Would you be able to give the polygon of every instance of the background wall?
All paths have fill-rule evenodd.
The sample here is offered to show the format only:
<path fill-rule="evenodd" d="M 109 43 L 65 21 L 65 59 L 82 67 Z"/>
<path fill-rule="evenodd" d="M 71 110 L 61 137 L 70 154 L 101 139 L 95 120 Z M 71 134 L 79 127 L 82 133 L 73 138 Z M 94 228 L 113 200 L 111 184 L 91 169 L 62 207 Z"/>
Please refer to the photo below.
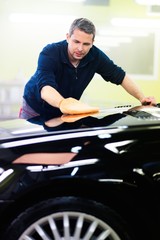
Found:
<path fill-rule="evenodd" d="M 160 11 L 160 6 L 150 6 L 137 4 L 134 0 L 123 0 L 119 1 L 115 0 L 59 0 L 1 0 L 0 5 L 0 75 L 0 112 L 1 118 L 4 116 L 18 116 L 18 112 L 21 102 L 24 84 L 36 70 L 38 54 L 46 44 L 64 39 L 71 23 L 76 17 L 87 17 L 95 23 L 97 30 L 97 35 L 95 40 L 95 44 L 107 53 L 109 57 L 113 59 L 115 63 L 123 67 L 128 73 L 140 86 L 146 95 L 154 95 L 159 103 L 160 101 Z M 94 79 L 84 92 L 82 100 L 100 106 L 101 108 L 124 104 L 130 104 L 137 105 L 140 103 L 130 96 L 120 87 L 106 82 L 96 74 Z"/>

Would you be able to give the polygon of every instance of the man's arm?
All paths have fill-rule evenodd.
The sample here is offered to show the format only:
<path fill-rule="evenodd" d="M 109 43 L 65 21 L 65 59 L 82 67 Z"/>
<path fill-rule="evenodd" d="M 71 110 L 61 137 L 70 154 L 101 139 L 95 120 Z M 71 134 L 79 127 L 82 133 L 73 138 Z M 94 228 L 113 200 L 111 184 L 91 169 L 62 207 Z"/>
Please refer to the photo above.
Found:
<path fill-rule="evenodd" d="M 64 100 L 63 96 L 54 88 L 48 85 L 46 86 L 44 86 L 41 90 L 41 98 L 49 104 L 54 107 L 55 107 L 59 108 L 60 106 L 60 102 L 61 104 L 62 100 Z"/>
<path fill-rule="evenodd" d="M 76 99 L 71 97 L 67 98 L 63 98 L 59 92 L 51 86 L 47 85 L 48 86 L 44 86 L 41 91 L 41 98 L 51 105 L 51 106 L 59 108 L 62 113 L 67 114 L 75 114 L 90 113 L 97 112 L 100 110 L 96 107 L 93 107 L 80 101 Z"/>
<path fill-rule="evenodd" d="M 140 101 L 142 105 L 156 105 L 156 101 L 154 97 L 151 96 L 147 97 L 145 96 L 137 84 L 131 79 L 126 75 L 123 80 L 122 84 L 121 85 L 128 93 Z"/>

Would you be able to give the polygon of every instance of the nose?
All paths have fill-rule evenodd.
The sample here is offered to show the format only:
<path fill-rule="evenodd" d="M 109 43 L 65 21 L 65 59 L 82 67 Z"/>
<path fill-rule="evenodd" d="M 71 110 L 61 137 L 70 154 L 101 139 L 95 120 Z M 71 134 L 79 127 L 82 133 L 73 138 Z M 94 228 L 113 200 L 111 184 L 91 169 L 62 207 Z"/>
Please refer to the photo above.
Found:
<path fill-rule="evenodd" d="M 83 44 L 79 43 L 78 46 L 78 51 L 82 51 L 83 49 Z"/>

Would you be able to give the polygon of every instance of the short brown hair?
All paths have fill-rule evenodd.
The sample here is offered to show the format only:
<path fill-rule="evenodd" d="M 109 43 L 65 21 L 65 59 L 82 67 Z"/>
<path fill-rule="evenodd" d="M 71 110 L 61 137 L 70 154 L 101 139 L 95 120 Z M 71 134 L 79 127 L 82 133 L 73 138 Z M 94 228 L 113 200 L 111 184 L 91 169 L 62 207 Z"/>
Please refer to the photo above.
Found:
<path fill-rule="evenodd" d="M 96 30 L 94 24 L 89 20 L 85 18 L 77 18 L 79 19 L 75 19 L 71 25 L 69 31 L 69 33 L 70 37 L 73 33 L 75 29 L 78 29 L 88 34 L 93 34 L 93 40 L 94 40 L 96 32 Z"/>

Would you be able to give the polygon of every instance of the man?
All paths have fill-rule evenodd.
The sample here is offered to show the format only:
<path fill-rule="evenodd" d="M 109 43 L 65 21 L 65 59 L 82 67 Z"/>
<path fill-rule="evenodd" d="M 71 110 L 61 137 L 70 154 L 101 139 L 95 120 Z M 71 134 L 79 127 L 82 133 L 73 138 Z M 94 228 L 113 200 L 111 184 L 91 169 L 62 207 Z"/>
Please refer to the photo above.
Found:
<path fill-rule="evenodd" d="M 95 37 L 95 26 L 91 21 L 85 18 L 79 18 L 74 20 L 70 27 L 69 32 L 66 36 L 66 40 L 55 43 L 49 44 L 43 49 L 39 56 L 37 69 L 35 73 L 27 83 L 24 90 L 24 99 L 22 108 L 20 113 L 20 117 L 28 119 L 35 116 L 43 114 L 52 114 L 56 116 L 61 113 L 70 114 L 91 111 L 96 111 L 99 109 L 88 106 L 80 101 L 79 100 L 83 92 L 96 73 L 100 74 L 104 80 L 109 81 L 115 84 L 120 85 L 130 94 L 141 102 L 141 104 L 146 104 L 155 105 L 156 101 L 154 97 L 145 97 L 143 93 L 135 83 L 128 77 L 123 69 L 116 65 L 113 61 L 109 59 L 107 55 L 95 46 L 93 44 Z"/>

